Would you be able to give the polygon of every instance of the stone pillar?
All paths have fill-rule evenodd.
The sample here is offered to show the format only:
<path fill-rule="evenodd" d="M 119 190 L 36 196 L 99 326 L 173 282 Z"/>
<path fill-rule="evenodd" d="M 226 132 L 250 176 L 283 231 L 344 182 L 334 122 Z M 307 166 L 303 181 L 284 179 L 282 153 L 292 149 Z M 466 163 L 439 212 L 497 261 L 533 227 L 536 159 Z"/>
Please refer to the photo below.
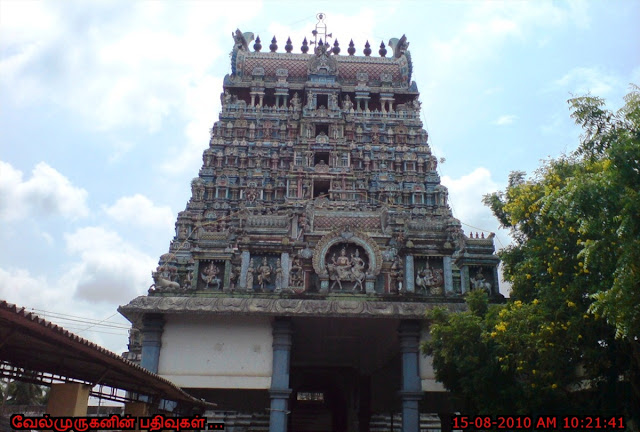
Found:
<path fill-rule="evenodd" d="M 368 294 L 375 294 L 375 287 L 376 277 L 367 275 L 365 278 L 365 292 Z"/>
<path fill-rule="evenodd" d="M 161 344 L 161 339 L 163 330 L 164 322 L 161 314 L 148 314 L 143 317 L 142 324 L 142 346 L 141 361 L 140 365 L 149 371 L 157 374 L 158 370 Z"/>
<path fill-rule="evenodd" d="M 289 386 L 290 352 L 291 352 L 292 336 L 291 322 L 287 319 L 276 319 L 273 323 L 273 366 L 271 386 L 269 391 L 271 400 L 270 407 L 270 415 L 269 432 L 286 432 L 288 420 L 288 401 L 291 390 Z"/>
<path fill-rule="evenodd" d="M 291 267 L 289 253 L 285 252 L 281 252 L 281 266 L 283 271 L 282 280 L 282 289 L 285 289 L 289 287 L 289 280 Z"/>
<path fill-rule="evenodd" d="M 232 270 L 232 266 L 231 261 L 232 260 L 229 259 L 225 260 L 224 271 L 224 276 L 223 281 L 222 290 L 225 291 L 229 290 L 230 286 L 230 278 Z"/>
<path fill-rule="evenodd" d="M 241 271 L 239 281 L 239 288 L 246 291 L 247 271 L 249 267 L 250 257 L 250 251 L 243 251 L 241 255 Z"/>
<path fill-rule="evenodd" d="M 495 295 L 499 294 L 499 277 L 498 266 L 494 266 L 493 269 L 493 273 L 494 281 L 491 288 L 491 292 L 490 295 L 495 294 Z"/>
<path fill-rule="evenodd" d="M 200 261 L 196 260 L 193 271 L 192 278 L 192 283 L 191 287 L 193 290 L 197 290 L 200 276 Z"/>
<path fill-rule="evenodd" d="M 408 254 L 405 258 L 405 274 L 404 287 L 405 291 L 411 293 L 415 292 L 415 287 L 414 264 L 414 257 Z"/>
<path fill-rule="evenodd" d="M 142 417 L 146 417 L 150 415 L 149 409 L 149 405 L 144 402 L 126 402 L 124 408 L 124 415 L 130 415 L 135 418 Z M 140 428 L 139 422 L 136 422 L 134 431 L 140 431 L 139 426 Z"/>
<path fill-rule="evenodd" d="M 451 258 L 450 256 L 443 257 L 443 261 L 444 281 L 445 295 L 449 295 L 453 294 L 453 280 L 452 267 Z"/>
<path fill-rule="evenodd" d="M 400 346 L 402 358 L 402 383 L 400 394 L 402 401 L 402 432 L 419 432 L 419 409 L 418 405 L 423 396 L 421 388 L 421 381 L 419 373 L 419 353 L 420 321 L 405 320 L 400 322 L 399 331 Z"/>
<path fill-rule="evenodd" d="M 87 411 L 88 399 L 91 386 L 78 383 L 62 383 L 60 384 L 52 384 L 47 405 L 46 413 L 54 417 L 77 416 L 87 416 Z"/>
<path fill-rule="evenodd" d="M 320 287 L 319 292 L 322 293 L 328 293 L 329 291 L 329 287 L 330 281 L 328 277 L 329 276 L 319 276 L 320 283 Z M 306 288 L 306 283 L 305 286 Z"/>
<path fill-rule="evenodd" d="M 460 269 L 461 283 L 461 293 L 464 294 L 470 290 L 469 279 L 469 268 L 466 264 Z"/>

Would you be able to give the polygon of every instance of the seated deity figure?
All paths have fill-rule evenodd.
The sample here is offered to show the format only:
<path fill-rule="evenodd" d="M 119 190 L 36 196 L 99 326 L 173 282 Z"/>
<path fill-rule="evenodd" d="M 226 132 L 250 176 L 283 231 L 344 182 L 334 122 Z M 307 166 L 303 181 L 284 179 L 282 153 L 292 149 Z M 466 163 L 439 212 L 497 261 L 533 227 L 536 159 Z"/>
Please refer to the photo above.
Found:
<path fill-rule="evenodd" d="M 339 276 L 340 280 L 349 280 L 350 273 L 351 267 L 351 263 L 349 259 L 346 254 L 346 248 L 343 247 L 338 258 L 334 263 L 336 267 L 338 276 Z"/>
<path fill-rule="evenodd" d="M 485 280 L 485 278 L 482 272 L 482 268 L 480 268 L 473 279 L 471 281 L 473 289 L 481 289 L 487 291 L 487 293 L 491 293 L 491 283 Z"/>
<path fill-rule="evenodd" d="M 218 289 L 220 288 L 221 282 L 220 278 L 218 276 L 220 271 L 217 266 L 216 267 L 212 261 L 203 271 L 201 275 L 203 281 L 206 283 L 205 288 L 208 289 L 210 284 L 214 286 Z"/>
<path fill-rule="evenodd" d="M 268 263 L 266 257 L 264 257 L 261 265 L 258 269 L 258 282 L 262 291 L 264 291 L 266 285 L 271 282 L 271 278 L 272 268 Z"/>
<path fill-rule="evenodd" d="M 416 279 L 416 286 L 424 290 L 426 290 L 433 286 L 435 281 L 434 280 L 433 272 L 432 272 L 427 263 L 427 265 L 422 271 L 418 272 Z"/>

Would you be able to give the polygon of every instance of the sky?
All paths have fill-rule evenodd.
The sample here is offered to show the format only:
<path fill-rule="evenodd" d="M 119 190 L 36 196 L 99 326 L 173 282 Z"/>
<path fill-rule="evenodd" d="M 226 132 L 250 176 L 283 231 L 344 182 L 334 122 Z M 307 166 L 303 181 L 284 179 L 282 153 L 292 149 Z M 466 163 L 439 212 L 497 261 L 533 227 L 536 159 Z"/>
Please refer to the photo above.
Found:
<path fill-rule="evenodd" d="M 231 33 L 237 29 L 259 35 L 265 47 L 274 35 L 282 51 L 288 36 L 298 53 L 303 37 L 310 37 L 319 12 L 325 13 L 328 30 L 340 43 L 343 54 L 352 38 L 360 56 L 367 39 L 376 53 L 380 42 L 407 35 L 414 68 L 413 77 L 421 93 L 422 117 L 435 156 L 446 159 L 439 166 L 443 184 L 448 187 L 453 212 L 467 232 L 497 232 L 496 246 L 505 247 L 511 240 L 481 201 L 484 194 L 505 189 L 509 172 L 517 170 L 533 173 L 542 161 L 576 149 L 581 131 L 571 120 L 566 99 L 589 93 L 606 99 L 610 109 L 620 108 L 631 83 L 640 84 L 640 1 L 451 1 L 281 2 L 163 1 L 68 1 L 0 0 L 0 288 L 0 298 L 27 308 L 117 353 L 126 351 L 128 322 L 117 313 L 117 307 L 146 292 L 160 255 L 168 251 L 176 217 L 190 197 L 190 181 L 199 171 L 211 128 L 219 113 L 223 78 L 230 70 Z"/>

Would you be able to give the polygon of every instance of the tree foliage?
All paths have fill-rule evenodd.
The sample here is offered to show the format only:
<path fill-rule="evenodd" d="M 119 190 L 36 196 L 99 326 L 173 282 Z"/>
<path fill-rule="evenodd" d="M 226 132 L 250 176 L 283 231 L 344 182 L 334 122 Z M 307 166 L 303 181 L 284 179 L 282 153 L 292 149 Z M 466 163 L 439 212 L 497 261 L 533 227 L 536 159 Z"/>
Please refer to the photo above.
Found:
<path fill-rule="evenodd" d="M 46 403 L 48 398 L 48 388 L 27 382 L 15 380 L 7 383 L 2 383 L 0 390 L 0 394 L 4 403 L 8 405 L 41 405 Z"/>
<path fill-rule="evenodd" d="M 545 162 L 530 180 L 521 172 L 512 173 L 505 191 L 486 196 L 484 200 L 504 227 L 511 229 L 514 243 L 501 252 L 505 279 L 512 283 L 511 298 L 506 305 L 489 306 L 486 312 L 448 315 L 441 311 L 430 315 L 432 338 L 423 349 L 433 355 L 437 378 L 466 401 L 471 410 L 481 413 L 532 413 L 551 412 L 619 414 L 634 415 L 637 422 L 640 406 L 640 163 L 640 89 L 634 86 L 625 99 L 626 105 L 616 113 L 606 110 L 603 99 L 587 96 L 569 100 L 572 117 L 583 129 L 580 145 L 573 154 Z M 467 301 L 471 310 L 479 311 L 478 298 L 472 297 Z M 488 386 L 470 378 L 473 373 L 493 382 Z"/>

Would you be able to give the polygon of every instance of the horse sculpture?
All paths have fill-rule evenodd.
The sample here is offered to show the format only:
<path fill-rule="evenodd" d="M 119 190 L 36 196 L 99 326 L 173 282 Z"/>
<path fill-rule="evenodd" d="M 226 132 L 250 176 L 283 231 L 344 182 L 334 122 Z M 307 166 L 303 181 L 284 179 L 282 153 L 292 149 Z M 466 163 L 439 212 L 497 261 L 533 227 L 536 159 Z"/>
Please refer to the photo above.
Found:
<path fill-rule="evenodd" d="M 443 274 L 442 270 L 433 270 L 427 266 L 423 270 L 418 272 L 415 283 L 416 283 L 416 287 L 422 290 L 431 294 L 435 294 L 440 293 L 441 289 L 439 289 L 442 285 L 444 281 Z"/>

